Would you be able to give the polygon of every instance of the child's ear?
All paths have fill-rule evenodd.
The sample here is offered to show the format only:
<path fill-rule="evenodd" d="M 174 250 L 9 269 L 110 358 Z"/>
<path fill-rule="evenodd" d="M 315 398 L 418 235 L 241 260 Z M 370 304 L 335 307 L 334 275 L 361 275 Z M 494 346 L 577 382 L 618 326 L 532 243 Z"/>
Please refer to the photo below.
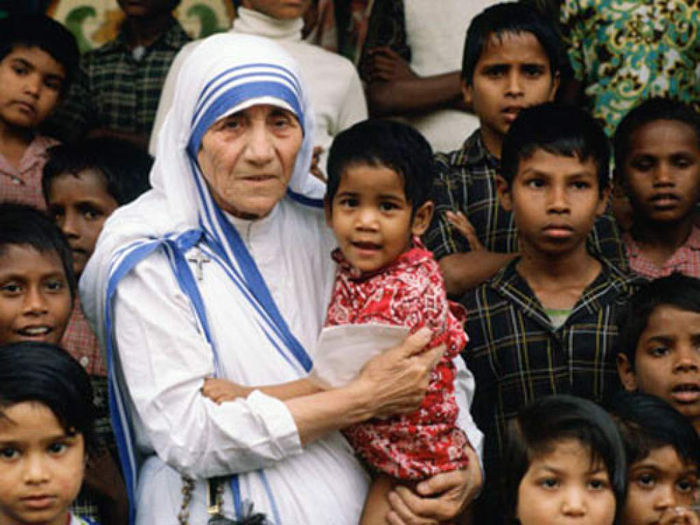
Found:
<path fill-rule="evenodd" d="M 472 107 L 473 103 L 472 88 L 463 77 L 460 81 L 460 85 L 463 98 L 464 102 L 468 107 Z"/>
<path fill-rule="evenodd" d="M 434 212 L 434 204 L 431 200 L 427 201 L 415 211 L 411 229 L 412 235 L 421 236 L 428 229 Z"/>
<path fill-rule="evenodd" d="M 550 102 L 554 101 L 557 93 L 560 86 L 561 78 L 560 72 L 558 71 L 552 76 L 552 83 L 549 97 L 548 101 Z"/>
<path fill-rule="evenodd" d="M 636 391 L 638 388 L 636 374 L 632 365 L 627 357 L 624 353 L 619 353 L 616 360 L 618 373 L 621 382 L 626 391 Z"/>
<path fill-rule="evenodd" d="M 329 227 L 332 227 L 331 221 L 332 217 L 331 206 L 330 201 L 327 195 L 324 198 L 324 207 L 326 222 Z"/>
<path fill-rule="evenodd" d="M 596 216 L 602 216 L 605 212 L 607 208 L 610 195 L 611 191 L 611 186 L 609 185 L 600 191 L 600 196 L 598 204 L 596 208 Z"/>
<path fill-rule="evenodd" d="M 500 174 L 495 177 L 496 184 L 496 188 L 498 200 L 503 208 L 507 211 L 512 211 L 512 207 L 511 190 L 510 186 L 507 182 Z"/>

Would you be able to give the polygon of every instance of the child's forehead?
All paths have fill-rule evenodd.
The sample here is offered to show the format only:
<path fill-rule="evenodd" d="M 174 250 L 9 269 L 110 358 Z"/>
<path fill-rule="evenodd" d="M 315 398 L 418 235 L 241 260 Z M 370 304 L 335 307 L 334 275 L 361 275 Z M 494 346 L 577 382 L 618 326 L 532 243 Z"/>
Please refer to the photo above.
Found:
<path fill-rule="evenodd" d="M 28 243 L 26 244 L 10 244 L 0 245 L 0 270 L 5 272 L 16 268 L 26 270 L 30 266 L 40 265 L 47 268 L 57 269 L 63 272 L 63 268 L 60 256 L 57 251 L 50 249 L 42 250 Z"/>
<path fill-rule="evenodd" d="M 65 78 L 66 74 L 65 67 L 48 52 L 39 46 L 30 46 L 20 43 L 13 46 L 9 53 L 3 58 L 2 62 L 16 60 L 20 60 L 28 63 L 33 67 L 41 71 L 45 74 Z"/>
<path fill-rule="evenodd" d="M 37 400 L 27 400 L 0 407 L 0 413 L 4 416 L 0 418 L 0 441 L 9 439 L 25 437 L 35 441 L 60 438 L 67 435 L 67 432 L 52 409 L 47 405 Z"/>
<path fill-rule="evenodd" d="M 80 186 L 82 192 L 92 186 L 102 191 L 106 190 L 108 183 L 106 176 L 98 169 L 90 167 L 80 169 L 62 172 L 51 179 L 49 187 L 53 188 L 58 181 L 64 186 Z"/>
<path fill-rule="evenodd" d="M 497 61 L 517 58 L 526 62 L 530 61 L 535 62 L 545 62 L 550 65 L 549 55 L 547 54 L 546 50 L 534 33 L 527 31 L 502 31 L 498 32 L 493 32 L 485 39 L 478 62 L 488 62 L 493 60 Z"/>
<path fill-rule="evenodd" d="M 592 156 L 582 157 L 578 152 L 572 152 L 572 155 L 548 150 L 542 147 L 536 147 L 530 152 L 520 157 L 516 177 L 530 171 L 555 176 L 582 175 L 582 174 L 591 175 L 597 177 L 597 166 L 595 160 Z"/>
<path fill-rule="evenodd" d="M 631 131 L 629 140 L 631 148 L 636 148 L 654 146 L 658 145 L 660 141 L 669 140 L 667 139 L 685 142 L 690 146 L 696 149 L 700 149 L 700 136 L 697 129 L 687 122 L 674 119 L 660 118 L 642 123 Z"/>
<path fill-rule="evenodd" d="M 341 173 L 340 185 L 351 185 L 356 186 L 358 185 L 369 188 L 375 188 L 379 185 L 392 187 L 397 190 L 404 191 L 404 178 L 401 172 L 387 165 L 376 163 L 351 163 L 344 168 Z"/>
<path fill-rule="evenodd" d="M 651 312 L 648 317 L 646 325 L 641 335 L 640 339 L 645 338 L 668 334 L 668 335 L 681 334 L 686 332 L 691 333 L 700 333 L 700 313 L 692 310 L 685 309 L 673 304 L 658 304 Z"/>

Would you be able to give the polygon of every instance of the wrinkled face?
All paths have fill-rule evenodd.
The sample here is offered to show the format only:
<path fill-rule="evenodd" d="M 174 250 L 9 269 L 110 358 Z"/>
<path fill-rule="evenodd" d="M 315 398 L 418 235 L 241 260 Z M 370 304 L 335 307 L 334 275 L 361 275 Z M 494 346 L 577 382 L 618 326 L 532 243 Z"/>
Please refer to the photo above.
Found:
<path fill-rule="evenodd" d="M 493 35 L 484 48 L 475 68 L 471 85 L 463 83 L 462 88 L 465 101 L 472 106 L 480 120 L 482 136 L 486 146 L 492 154 L 500 157 L 502 140 L 521 109 L 553 100 L 559 81 L 558 75 L 552 73 L 548 56 L 536 37 L 530 33 L 505 33 L 499 36 Z"/>
<path fill-rule="evenodd" d="M 51 112 L 59 101 L 65 76 L 65 69 L 49 54 L 37 47 L 29 47 L 17 46 L 0 61 L 0 126 L 7 128 L 31 129 L 37 127 Z"/>
<path fill-rule="evenodd" d="M 632 368 L 624 353 L 618 355 L 618 371 L 622 382 L 627 390 L 638 390 L 664 399 L 691 420 L 696 429 L 700 431 L 700 313 L 684 310 L 668 305 L 661 305 L 656 308 L 649 317 L 647 324 L 637 343 L 634 368 Z"/>
<path fill-rule="evenodd" d="M 22 402 L 3 409 L 6 418 L 0 419 L 0 522 L 4 525 L 25 525 L 30 524 L 53 525 L 65 525 L 68 517 L 68 507 L 78 494 L 83 479 L 85 459 L 84 441 L 81 434 L 71 436 L 67 434 L 51 410 L 43 404 L 32 402 Z"/>
<path fill-rule="evenodd" d="M 666 120 L 658 120 L 646 124 L 637 129 L 630 138 L 630 150 L 624 166 L 624 176 L 625 186 L 636 215 L 644 222 L 676 224 L 684 220 L 692 221 L 692 213 L 700 195 L 700 148 L 697 135 L 692 127 L 682 122 Z"/>
<path fill-rule="evenodd" d="M 600 195 L 596 165 L 591 158 L 582 163 L 578 158 L 556 155 L 540 149 L 535 151 L 530 157 L 521 160 L 517 173 L 509 189 L 502 180 L 498 182 L 499 197 L 504 208 L 513 212 L 522 252 L 533 256 L 550 255 L 563 255 L 578 250 L 585 250 L 585 241 L 597 217 L 604 212 L 607 201 L 607 191 Z"/>
<path fill-rule="evenodd" d="M 199 165 L 213 198 L 221 209 L 235 216 L 248 219 L 262 218 L 267 215 L 284 196 L 293 172 L 297 154 L 303 139 L 302 129 L 295 115 L 289 111 L 270 105 L 256 105 L 226 117 L 214 123 L 204 136 L 198 156 Z"/>
<path fill-rule="evenodd" d="M 526 474 L 519 485 L 516 512 L 520 525 L 563 525 L 567 524 L 588 525 L 612 525 L 615 515 L 616 503 L 607 471 L 602 464 L 593 463 L 588 450 L 577 440 L 564 440 L 555 445 L 552 451 L 533 458 Z"/>
<path fill-rule="evenodd" d="M 693 494 L 696 489 L 698 481 L 697 465 L 685 462 L 681 459 L 674 448 L 669 445 L 651 451 L 647 457 L 631 465 L 628 470 L 628 489 L 622 514 L 621 525 L 651 525 L 659 523 L 662 516 L 678 506 L 688 506 L 693 503 Z"/>
<path fill-rule="evenodd" d="M 308 7 L 310 0 L 243 0 L 243 7 L 260 12 L 273 18 L 290 20 L 291 19 L 300 18 Z"/>
<path fill-rule="evenodd" d="M 342 175 L 338 189 L 331 204 L 327 209 L 329 224 L 334 231 L 340 248 L 350 264 L 362 272 L 374 272 L 390 264 L 402 253 L 408 249 L 412 235 L 421 235 L 428 226 L 432 213 L 432 203 L 427 203 L 420 207 L 412 218 L 412 205 L 407 201 L 402 180 L 399 174 L 387 167 L 377 167 L 366 165 L 355 165 L 347 168 Z"/>
<path fill-rule="evenodd" d="M 37 341 L 58 344 L 64 332 L 71 313 L 72 303 L 69 287 L 61 261 L 57 253 L 53 252 L 42 253 L 27 245 L 7 245 L 0 255 L 0 344 L 22 341 Z"/>
<path fill-rule="evenodd" d="M 101 175 L 93 170 L 84 170 L 74 175 L 68 173 L 57 177 L 51 182 L 50 191 L 47 197 L 48 212 L 67 238 L 73 253 L 73 263 L 76 276 L 80 275 L 93 251 L 98 237 L 107 218 L 118 206 L 116 200 L 108 193 L 105 181 Z"/>

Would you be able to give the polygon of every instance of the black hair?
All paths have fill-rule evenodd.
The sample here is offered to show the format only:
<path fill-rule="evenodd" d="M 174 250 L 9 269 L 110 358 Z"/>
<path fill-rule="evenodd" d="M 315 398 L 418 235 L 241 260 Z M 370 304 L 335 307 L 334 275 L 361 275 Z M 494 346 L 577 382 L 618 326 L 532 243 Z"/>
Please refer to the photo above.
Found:
<path fill-rule="evenodd" d="M 516 517 L 518 489 L 530 466 L 532 460 L 539 455 L 548 453 L 564 440 L 576 440 L 589 450 L 592 463 L 602 462 L 606 469 L 616 501 L 616 514 L 620 512 L 626 492 L 626 465 L 624 445 L 615 423 L 607 412 L 590 400 L 567 395 L 555 395 L 540 398 L 522 408 L 517 416 L 509 422 L 504 453 L 504 465 L 508 466 L 503 480 L 504 488 L 502 495 L 507 517 L 512 520 Z"/>
<path fill-rule="evenodd" d="M 665 120 L 679 122 L 687 125 L 693 129 L 698 144 L 700 144 L 700 114 L 689 105 L 677 100 L 666 98 L 651 98 L 644 101 L 627 113 L 617 126 L 614 136 L 615 175 L 624 181 L 624 166 L 630 151 L 632 136 L 639 128 L 652 122 Z"/>
<path fill-rule="evenodd" d="M 97 444 L 94 427 L 95 411 L 92 388 L 87 372 L 73 357 L 64 350 L 52 344 L 35 342 L 18 342 L 0 346 L 0 419 L 8 418 L 2 410 L 22 402 L 38 402 L 49 408 L 69 435 L 82 433 L 88 452 L 94 451 Z"/>
<path fill-rule="evenodd" d="M 70 291 L 73 299 L 76 294 L 76 280 L 73 268 L 72 252 L 62 232 L 48 216 L 31 206 L 24 204 L 8 202 L 0 203 L 0 255 L 4 254 L 8 246 L 17 245 L 29 246 L 41 253 L 55 253 L 59 256 Z"/>
<path fill-rule="evenodd" d="M 502 38 L 504 34 L 515 34 L 528 33 L 533 34 L 544 50 L 549 60 L 550 71 L 553 77 L 563 69 L 568 62 L 565 49 L 557 27 L 536 9 L 531 6 L 514 2 L 505 2 L 488 7 L 472 20 L 467 31 L 464 47 L 461 77 L 468 85 L 472 84 L 476 66 L 485 48 L 491 41 L 493 37 Z"/>
<path fill-rule="evenodd" d="M 700 313 L 700 279 L 678 273 L 674 273 L 669 276 L 654 280 L 641 286 L 630 299 L 618 320 L 619 335 L 618 340 L 618 353 L 623 353 L 627 358 L 631 366 L 634 367 L 636 354 L 636 348 L 642 334 L 647 327 L 649 318 L 659 306 L 670 306 L 685 311 Z"/>
<path fill-rule="evenodd" d="M 64 67 L 66 76 L 65 80 L 62 85 L 61 93 L 65 94 L 70 83 L 78 68 L 79 52 L 75 37 L 61 24 L 47 16 L 42 14 L 16 14 L 0 20 L 0 60 L 2 60 L 17 47 L 36 47 L 47 53 L 55 60 Z"/>
<path fill-rule="evenodd" d="M 431 146 L 420 133 L 408 125 L 393 121 L 375 119 L 360 122 L 345 130 L 336 136 L 331 146 L 327 164 L 328 178 L 326 199 L 331 203 L 338 189 L 342 175 L 350 166 L 365 165 L 376 167 L 386 167 L 396 172 L 402 178 L 407 201 L 412 205 L 413 213 L 430 198 L 436 173 Z"/>
<path fill-rule="evenodd" d="M 662 399 L 645 393 L 620 391 L 612 397 L 607 407 L 616 420 L 625 445 L 628 465 L 643 460 L 653 451 L 662 447 L 671 446 L 685 463 L 693 463 L 700 469 L 700 438 L 693 426 L 687 418 L 672 406 Z"/>
<path fill-rule="evenodd" d="M 610 152 L 608 139 L 597 121 L 585 111 L 576 107 L 552 102 L 526 108 L 519 112 L 504 140 L 501 159 L 501 175 L 510 186 L 515 178 L 521 161 L 528 158 L 539 149 L 558 156 L 574 157 L 583 162 L 592 159 L 596 166 L 599 189 L 601 192 L 610 186 L 609 173 L 609 164 Z"/>
<path fill-rule="evenodd" d="M 52 180 L 67 173 L 75 176 L 84 170 L 95 170 L 103 177 L 107 191 L 120 206 L 131 202 L 150 188 L 148 175 L 154 161 L 149 154 L 127 141 L 109 137 L 87 139 L 73 143 L 66 143 L 51 147 L 48 151 L 48 160 L 43 169 L 42 186 L 44 197 L 48 202 Z"/>

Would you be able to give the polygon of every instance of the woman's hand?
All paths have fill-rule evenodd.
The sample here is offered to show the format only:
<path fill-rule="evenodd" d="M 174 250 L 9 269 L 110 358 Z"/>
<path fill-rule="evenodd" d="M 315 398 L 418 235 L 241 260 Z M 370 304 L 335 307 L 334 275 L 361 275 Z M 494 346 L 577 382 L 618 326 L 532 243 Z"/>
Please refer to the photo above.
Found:
<path fill-rule="evenodd" d="M 418 484 L 415 492 L 406 487 L 399 486 L 388 495 L 392 510 L 387 517 L 387 521 L 392 525 L 436 525 L 443 522 L 455 520 L 466 508 L 477 495 L 483 483 L 483 478 L 477 454 L 471 447 L 466 447 L 465 451 L 469 457 L 469 464 L 467 469 L 454 471 L 434 476 Z"/>
<path fill-rule="evenodd" d="M 424 352 L 423 348 L 430 341 L 431 335 L 430 329 L 424 328 L 409 336 L 400 346 L 393 348 L 374 358 L 366 364 L 355 383 L 360 392 L 371 395 L 373 417 L 386 418 L 397 414 L 406 413 L 417 409 L 421 403 L 428 388 L 431 371 L 440 359 L 444 351 L 444 346 L 437 347 Z"/>
<path fill-rule="evenodd" d="M 223 379 L 215 378 L 206 378 L 201 390 L 203 395 L 218 404 L 228 401 L 232 401 L 238 398 L 244 398 L 248 396 L 253 389 Z"/>

